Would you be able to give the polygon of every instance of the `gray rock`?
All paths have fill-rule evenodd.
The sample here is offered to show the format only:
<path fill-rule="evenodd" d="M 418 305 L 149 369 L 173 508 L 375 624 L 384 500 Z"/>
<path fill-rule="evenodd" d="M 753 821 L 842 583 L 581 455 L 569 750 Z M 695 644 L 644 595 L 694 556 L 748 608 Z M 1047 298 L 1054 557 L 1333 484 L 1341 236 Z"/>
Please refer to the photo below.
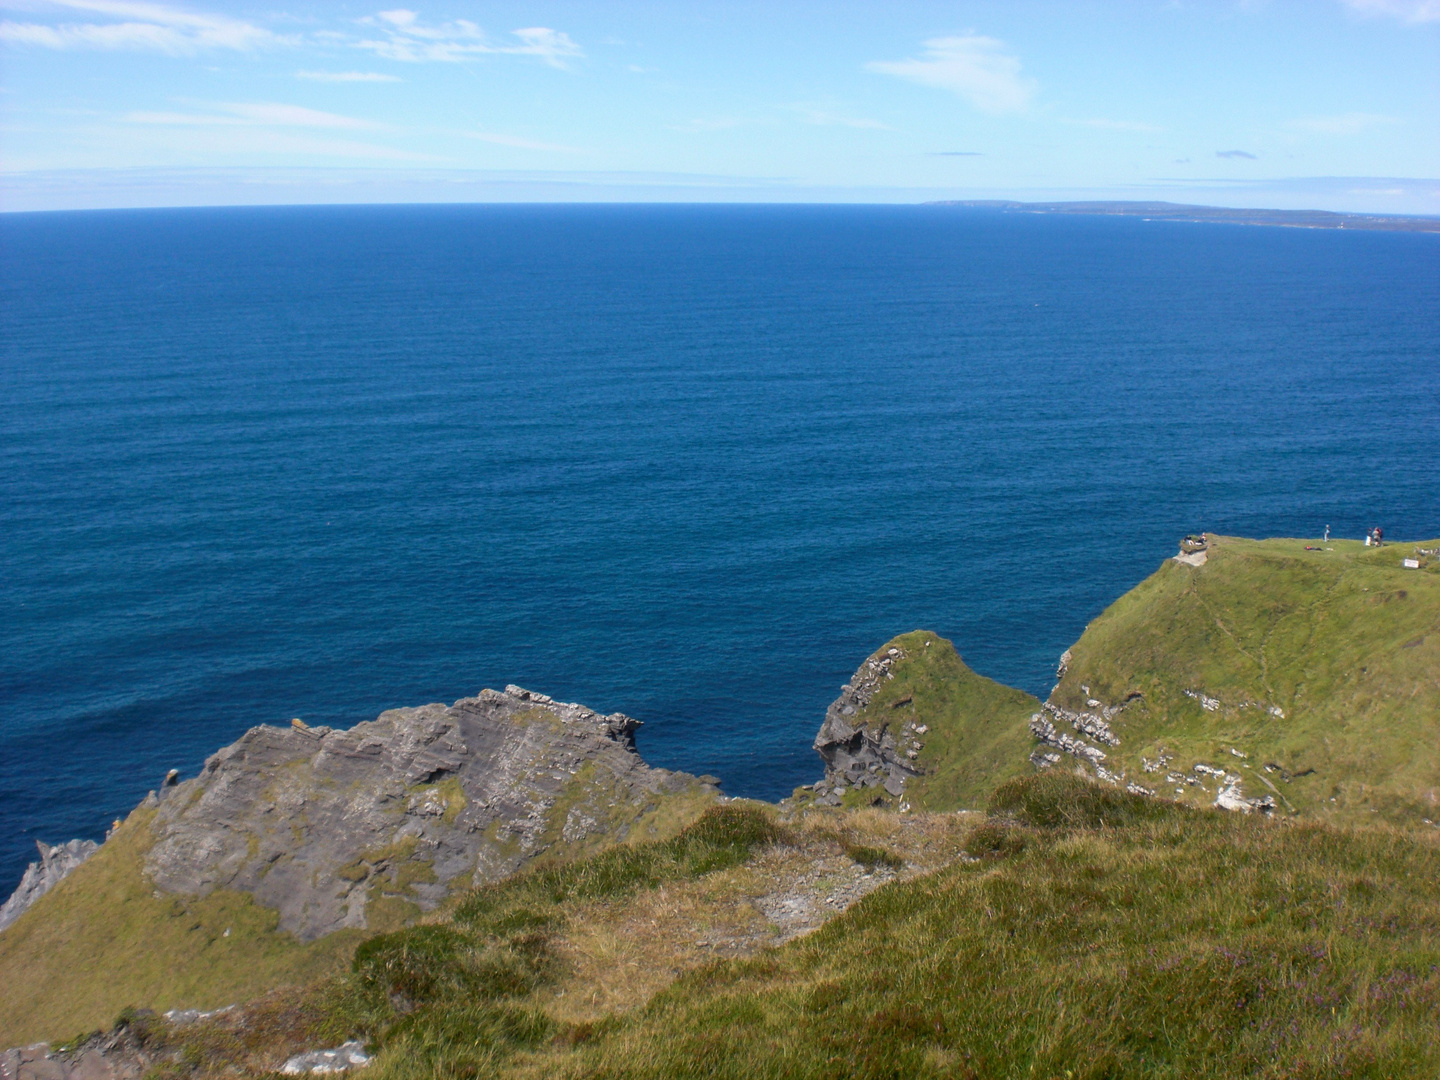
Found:
<path fill-rule="evenodd" d="M 76 839 L 63 844 L 53 846 L 36 841 L 41 860 L 30 863 L 15 891 L 0 909 L 0 931 L 4 930 L 35 902 L 93 854 L 100 847 L 95 841 Z"/>
<path fill-rule="evenodd" d="M 841 695 L 830 705 L 813 745 L 825 764 L 825 775 L 816 790 L 829 789 L 834 793 L 817 801 L 838 806 L 846 785 L 868 786 L 882 783 L 886 792 L 897 798 L 903 793 L 906 780 L 921 773 L 921 767 L 900 748 L 891 726 L 899 730 L 900 720 L 881 717 L 870 724 L 851 721 L 868 706 L 879 686 L 893 676 L 893 667 L 905 659 L 905 653 L 892 646 L 883 653 L 875 653 L 863 663 L 849 682 L 841 688 Z"/>
<path fill-rule="evenodd" d="M 286 1060 L 279 1072 L 289 1075 L 341 1072 L 366 1066 L 371 1063 L 371 1057 L 365 1051 L 363 1044 L 357 1041 L 349 1041 L 334 1049 L 313 1051 L 295 1055 Z"/>
<path fill-rule="evenodd" d="M 132 1031 L 123 1024 L 109 1033 L 91 1035 L 77 1046 L 66 1050 L 53 1050 L 49 1044 L 41 1043 L 0 1052 L 0 1080 L 140 1080 L 156 1063 Z"/>
<path fill-rule="evenodd" d="M 414 913 L 433 910 L 452 893 L 507 876 L 556 844 L 580 845 L 599 835 L 618 841 L 666 795 L 710 786 L 686 774 L 651 768 L 635 752 L 633 738 L 639 722 L 622 714 L 603 715 L 510 685 L 504 693 L 488 690 L 454 704 L 395 709 L 343 732 L 293 721 L 289 728 L 258 726 L 207 760 L 199 776 L 171 787 L 150 824 L 155 839 L 144 868 L 159 891 L 202 896 L 220 888 L 251 892 L 258 903 L 279 911 L 280 926 L 306 942 L 345 927 L 366 927 L 375 904 Z"/>

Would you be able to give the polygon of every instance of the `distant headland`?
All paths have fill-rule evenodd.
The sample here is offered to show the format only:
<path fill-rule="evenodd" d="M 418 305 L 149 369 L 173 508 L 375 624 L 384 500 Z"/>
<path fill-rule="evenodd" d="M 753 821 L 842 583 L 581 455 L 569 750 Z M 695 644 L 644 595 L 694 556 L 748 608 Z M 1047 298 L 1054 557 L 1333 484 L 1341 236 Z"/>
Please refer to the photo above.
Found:
<path fill-rule="evenodd" d="M 954 200 L 926 203 L 933 206 L 953 206 L 994 209 L 1017 213 L 1132 216 L 1155 220 L 1221 223 L 1319 229 L 1356 229 L 1378 231 L 1440 233 L 1440 217 L 1344 213 L 1316 210 L 1249 209 L 1177 204 L 1157 201 L 1025 202 L 998 200 Z"/>

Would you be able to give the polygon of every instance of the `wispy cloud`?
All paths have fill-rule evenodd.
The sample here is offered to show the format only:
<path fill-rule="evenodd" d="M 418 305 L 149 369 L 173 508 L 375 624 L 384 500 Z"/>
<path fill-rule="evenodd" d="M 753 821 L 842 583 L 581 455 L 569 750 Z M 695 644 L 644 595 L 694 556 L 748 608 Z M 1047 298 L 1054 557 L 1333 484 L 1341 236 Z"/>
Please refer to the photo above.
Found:
<path fill-rule="evenodd" d="M 959 95 L 980 111 L 992 114 L 1017 112 L 1025 109 L 1038 89 L 1034 81 L 1021 75 L 1021 61 L 1005 52 L 1003 43 L 993 38 L 972 34 L 964 36 L 927 39 L 921 56 L 899 61 L 876 61 L 865 64 L 866 70 L 891 75 L 924 85 L 947 90 Z"/>
<path fill-rule="evenodd" d="M 1061 123 L 1104 130 L 1122 131 L 1140 133 L 1159 133 L 1165 131 L 1163 127 L 1147 123 L 1099 118 L 1078 119 L 1074 118 L 1061 118 Z"/>
<path fill-rule="evenodd" d="M 1359 112 L 1348 112 L 1340 115 L 1304 117 L 1291 121 L 1289 127 L 1302 131 L 1319 134 L 1342 135 L 1353 135 L 1374 127 L 1397 125 L 1401 122 L 1398 118 L 1384 115 Z"/>
<path fill-rule="evenodd" d="M 470 132 L 466 135 L 472 138 L 489 143 L 515 148 L 548 152 L 575 153 L 579 152 L 579 148 L 558 144 L 549 143 L 498 133 Z"/>
<path fill-rule="evenodd" d="M 174 55 L 187 55 L 211 48 L 246 50 L 282 40 L 266 29 L 225 15 L 194 11 L 141 0 L 46 0 L 39 6 L 84 12 L 110 21 L 66 22 L 54 24 L 6 21 L 0 22 L 0 41 L 60 50 L 85 49 L 153 51 Z"/>
<path fill-rule="evenodd" d="M 889 126 L 878 120 L 866 118 L 852 117 L 823 108 L 806 105 L 791 105 L 790 110 L 806 123 L 821 126 L 841 126 L 859 129 L 890 130 Z"/>
<path fill-rule="evenodd" d="M 1227 159 L 1259 160 L 1257 155 L 1240 149 L 1234 149 L 1230 150 L 1220 150 L 1216 151 L 1216 158 Z"/>
<path fill-rule="evenodd" d="M 1416 24 L 1440 21 L 1440 0 L 1344 0 L 1345 5 L 1361 14 L 1394 17 L 1408 23 Z"/>
<path fill-rule="evenodd" d="M 511 41 L 494 41 L 475 23 L 465 20 L 429 25 L 422 23 L 416 11 L 395 8 L 361 20 L 365 25 L 381 32 L 385 37 L 362 40 L 357 45 L 388 59 L 407 62 L 457 62 L 483 55 L 502 54 L 533 56 L 553 67 L 566 68 L 567 61 L 584 56 L 583 50 L 566 33 L 543 27 L 522 28 L 511 32 Z"/>
<path fill-rule="evenodd" d="M 294 77 L 305 80 L 332 83 L 392 83 L 402 81 L 398 76 L 373 72 L 337 72 L 315 71 L 298 71 Z"/>
<path fill-rule="evenodd" d="M 174 126 L 240 126 L 295 127 L 327 129 L 376 129 L 384 126 L 374 122 L 299 106 L 277 103 L 218 103 L 209 107 L 216 111 L 199 113 L 175 112 L 131 112 L 123 118 L 127 123 Z"/>
<path fill-rule="evenodd" d="M 984 156 L 982 152 L 964 151 L 942 151 L 938 152 L 930 152 L 927 156 L 952 157 L 975 157 Z"/>

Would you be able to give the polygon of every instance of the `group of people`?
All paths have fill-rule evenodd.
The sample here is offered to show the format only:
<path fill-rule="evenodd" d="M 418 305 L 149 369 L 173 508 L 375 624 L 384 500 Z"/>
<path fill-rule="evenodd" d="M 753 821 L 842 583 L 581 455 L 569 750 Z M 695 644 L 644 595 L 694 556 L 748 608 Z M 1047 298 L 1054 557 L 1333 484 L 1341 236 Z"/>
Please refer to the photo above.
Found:
<path fill-rule="evenodd" d="M 1383 546 L 1383 529 L 1377 527 L 1372 529 L 1367 533 L 1365 541 L 1366 546 Z"/>

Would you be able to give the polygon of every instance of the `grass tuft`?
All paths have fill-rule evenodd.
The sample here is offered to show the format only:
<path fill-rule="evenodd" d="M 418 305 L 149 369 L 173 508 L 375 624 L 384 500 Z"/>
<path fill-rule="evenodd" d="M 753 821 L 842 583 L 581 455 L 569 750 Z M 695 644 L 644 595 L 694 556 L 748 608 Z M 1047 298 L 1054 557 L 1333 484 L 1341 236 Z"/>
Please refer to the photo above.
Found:
<path fill-rule="evenodd" d="M 1130 793 L 1068 774 L 1049 771 L 1036 775 L 1014 779 L 999 786 L 991 796 L 988 809 L 992 815 L 1003 816 L 1040 828 L 1077 828 L 1120 827 L 1184 816 L 1191 817 L 1198 813 L 1167 801 Z"/>

